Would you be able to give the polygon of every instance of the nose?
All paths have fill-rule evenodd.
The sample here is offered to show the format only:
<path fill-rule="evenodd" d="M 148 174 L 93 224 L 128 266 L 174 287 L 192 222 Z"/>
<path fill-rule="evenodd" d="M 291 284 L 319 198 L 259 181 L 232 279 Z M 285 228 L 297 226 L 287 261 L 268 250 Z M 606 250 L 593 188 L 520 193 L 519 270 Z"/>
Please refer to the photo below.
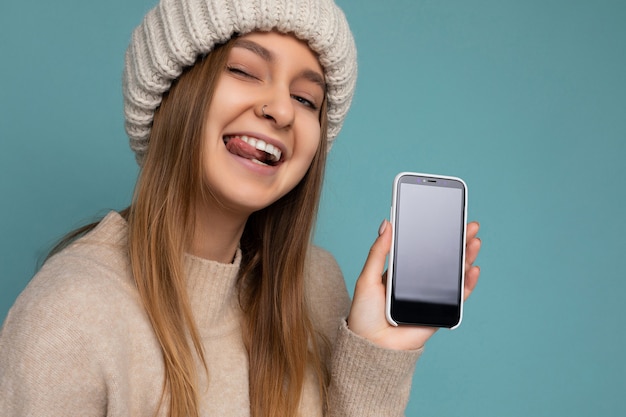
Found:
<path fill-rule="evenodd" d="M 293 125 L 295 114 L 294 102 L 289 91 L 273 91 L 270 97 L 260 104 L 259 108 L 258 115 L 272 122 L 276 128 L 281 129 L 289 128 Z"/>

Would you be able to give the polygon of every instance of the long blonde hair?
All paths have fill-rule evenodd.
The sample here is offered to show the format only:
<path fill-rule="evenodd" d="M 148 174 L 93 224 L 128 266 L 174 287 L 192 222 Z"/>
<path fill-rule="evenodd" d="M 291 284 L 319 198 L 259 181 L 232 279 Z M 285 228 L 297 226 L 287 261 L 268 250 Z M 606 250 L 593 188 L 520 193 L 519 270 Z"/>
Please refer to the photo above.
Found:
<path fill-rule="evenodd" d="M 201 195 L 203 186 L 201 164 L 203 124 L 218 80 L 224 69 L 232 44 L 230 42 L 215 49 L 182 74 L 171 87 L 156 113 L 150 137 L 150 144 L 137 184 L 133 201 L 127 213 L 129 228 L 129 251 L 133 275 L 143 304 L 161 347 L 165 367 L 164 394 L 169 394 L 169 415 L 173 417 L 194 417 L 199 415 L 196 356 L 208 370 L 186 291 L 183 260 L 193 234 L 195 198 Z M 323 136 L 312 164 L 302 181 L 289 193 L 271 206 L 253 214 L 248 220 L 241 240 L 242 262 L 239 279 L 240 303 L 244 313 L 243 336 L 249 356 L 249 382 L 251 413 L 252 417 L 296 416 L 307 369 L 314 369 L 324 404 L 328 376 L 322 359 L 326 344 L 323 337 L 317 333 L 308 312 L 304 291 L 305 260 L 316 215 L 325 165 L 326 141 Z M 321 132 L 326 132 L 326 102 L 320 116 Z"/>

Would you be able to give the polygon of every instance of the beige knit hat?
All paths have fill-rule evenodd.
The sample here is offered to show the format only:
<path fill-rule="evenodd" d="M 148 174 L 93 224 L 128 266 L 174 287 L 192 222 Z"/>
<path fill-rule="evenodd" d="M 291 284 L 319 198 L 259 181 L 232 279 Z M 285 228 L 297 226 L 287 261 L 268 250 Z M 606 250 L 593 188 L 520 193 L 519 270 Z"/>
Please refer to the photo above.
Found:
<path fill-rule="evenodd" d="M 123 82 L 125 125 L 132 149 L 140 166 L 147 149 L 155 110 L 160 104 L 164 93 L 168 91 L 173 81 L 180 76 L 184 68 L 192 65 L 199 56 L 211 51 L 215 45 L 225 42 L 235 34 L 243 35 L 250 32 L 276 30 L 283 33 L 290 33 L 307 42 L 311 49 L 319 55 L 319 59 L 325 73 L 325 80 L 327 84 L 329 148 L 339 132 L 350 105 L 356 82 L 357 66 L 354 40 L 343 12 L 330 0 L 161 0 L 157 6 L 148 12 L 143 21 L 135 30 L 127 51 Z"/>

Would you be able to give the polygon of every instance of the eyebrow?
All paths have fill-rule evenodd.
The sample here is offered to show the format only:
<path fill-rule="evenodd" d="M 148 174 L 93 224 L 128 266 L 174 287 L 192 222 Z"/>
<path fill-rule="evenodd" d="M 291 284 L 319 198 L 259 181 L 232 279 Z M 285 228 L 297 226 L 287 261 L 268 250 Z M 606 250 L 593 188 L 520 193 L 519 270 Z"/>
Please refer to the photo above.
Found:
<path fill-rule="evenodd" d="M 327 85 L 326 84 L 323 78 L 318 72 L 310 70 L 306 70 L 301 73 L 302 77 L 318 85 L 322 90 L 322 91 L 326 92 Z"/>
<path fill-rule="evenodd" d="M 248 50 L 256 54 L 266 61 L 272 63 L 274 60 L 272 53 L 268 50 L 262 46 L 255 42 L 245 39 L 237 39 L 235 43 L 234 47 L 240 47 Z"/>
<path fill-rule="evenodd" d="M 233 47 L 240 47 L 249 50 L 267 62 L 270 63 L 274 62 L 274 56 L 271 51 L 255 42 L 245 39 L 237 39 Z M 301 72 L 300 76 L 316 84 L 325 92 L 327 87 L 323 77 L 316 71 L 306 69 Z"/>

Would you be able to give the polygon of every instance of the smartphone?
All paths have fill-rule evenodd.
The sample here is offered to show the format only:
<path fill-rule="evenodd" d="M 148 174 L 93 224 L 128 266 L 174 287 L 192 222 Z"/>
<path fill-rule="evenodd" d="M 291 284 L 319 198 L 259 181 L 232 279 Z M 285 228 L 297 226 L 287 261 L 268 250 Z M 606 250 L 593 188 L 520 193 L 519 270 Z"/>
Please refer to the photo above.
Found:
<path fill-rule="evenodd" d="M 393 183 L 391 216 L 392 232 L 392 245 L 389 258 L 386 299 L 386 318 L 394 326 L 403 324 L 451 328 L 459 327 L 462 319 L 467 205 L 467 186 L 461 178 L 420 173 L 404 172 L 396 176 Z"/>

